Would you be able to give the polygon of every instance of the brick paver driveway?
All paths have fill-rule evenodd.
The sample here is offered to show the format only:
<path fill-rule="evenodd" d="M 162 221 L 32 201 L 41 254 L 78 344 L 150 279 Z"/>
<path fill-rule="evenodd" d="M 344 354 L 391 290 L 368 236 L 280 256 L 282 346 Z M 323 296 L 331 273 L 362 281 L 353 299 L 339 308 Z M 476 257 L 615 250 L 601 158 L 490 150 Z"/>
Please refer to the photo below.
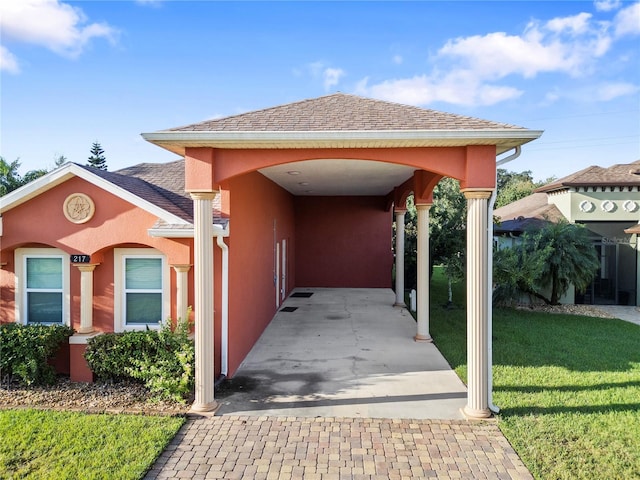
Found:
<path fill-rule="evenodd" d="M 185 478 L 194 479 L 302 479 L 307 480 L 354 479 L 406 479 L 427 478 L 450 479 L 457 478 L 480 479 L 528 479 L 532 477 L 494 422 L 471 422 L 455 420 L 402 420 L 396 419 L 219 416 L 189 419 L 147 475 L 147 479 Z"/>

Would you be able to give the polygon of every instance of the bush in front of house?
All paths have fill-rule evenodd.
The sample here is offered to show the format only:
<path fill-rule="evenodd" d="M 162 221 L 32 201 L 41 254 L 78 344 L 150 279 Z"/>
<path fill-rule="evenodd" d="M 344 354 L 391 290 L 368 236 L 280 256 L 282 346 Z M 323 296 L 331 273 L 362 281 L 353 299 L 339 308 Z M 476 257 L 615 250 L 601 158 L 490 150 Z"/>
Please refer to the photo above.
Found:
<path fill-rule="evenodd" d="M 56 353 L 63 343 L 68 342 L 68 338 L 74 333 L 73 329 L 64 325 L 39 325 L 35 324 L 25 325 L 14 323 L 0 324 L 0 381 L 10 383 L 15 380 L 28 386 L 54 383 L 56 379 L 55 370 L 48 362 Z"/>
<path fill-rule="evenodd" d="M 173 400 L 182 402 L 192 390 L 194 385 L 195 359 L 195 346 L 188 334 L 189 326 L 188 322 L 179 320 L 174 327 L 171 321 L 165 322 L 159 330 L 132 331 L 99 335 L 89 340 L 85 354 L 85 358 L 89 366 L 98 379 L 109 381 L 136 380 L 142 382 L 156 398 Z"/>

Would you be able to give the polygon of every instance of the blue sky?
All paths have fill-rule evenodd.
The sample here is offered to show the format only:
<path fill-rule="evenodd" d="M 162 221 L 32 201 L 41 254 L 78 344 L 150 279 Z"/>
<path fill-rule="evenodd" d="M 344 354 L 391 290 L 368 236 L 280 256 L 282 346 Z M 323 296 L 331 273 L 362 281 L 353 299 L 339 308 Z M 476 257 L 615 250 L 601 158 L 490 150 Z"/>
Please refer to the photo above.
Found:
<path fill-rule="evenodd" d="M 640 3 L 636 1 L 515 1 L 311 2 L 119 1 L 3 0 L 0 4 L 0 155 L 9 161 L 20 158 L 22 174 L 31 169 L 51 167 L 60 154 L 77 163 L 86 163 L 92 142 L 99 141 L 104 148 L 109 171 L 144 162 L 166 162 L 176 156 L 144 141 L 139 134 L 329 94 L 337 91 L 483 118 L 546 131 L 540 139 L 524 147 L 521 158 L 505 166 L 512 171 L 531 170 L 536 179 L 560 177 L 591 165 L 606 166 L 640 160 Z"/>

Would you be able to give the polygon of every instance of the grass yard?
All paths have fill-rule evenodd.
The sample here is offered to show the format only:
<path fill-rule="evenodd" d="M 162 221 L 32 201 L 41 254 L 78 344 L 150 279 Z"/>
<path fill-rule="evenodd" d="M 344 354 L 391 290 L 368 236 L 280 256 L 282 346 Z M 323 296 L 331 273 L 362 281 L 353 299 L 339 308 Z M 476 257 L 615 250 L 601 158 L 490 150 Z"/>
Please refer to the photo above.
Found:
<path fill-rule="evenodd" d="M 30 410 L 0 410 L 0 479 L 18 478 L 35 479 L 102 479 L 111 478 L 120 480 L 141 478 L 184 423 L 184 418 L 173 417 L 130 415 L 93 415 L 78 413 Z"/>
<path fill-rule="evenodd" d="M 493 332 L 494 386 L 494 403 L 500 407 L 499 426 L 535 477 L 539 479 L 625 479 L 640 478 L 640 327 L 624 321 L 569 315 L 551 314 L 498 308 L 494 311 Z M 454 302 L 459 308 L 447 309 L 442 307 L 446 302 L 446 282 L 437 268 L 432 282 L 430 327 L 435 343 L 461 378 L 466 382 L 466 322 L 464 285 L 454 285 Z"/>

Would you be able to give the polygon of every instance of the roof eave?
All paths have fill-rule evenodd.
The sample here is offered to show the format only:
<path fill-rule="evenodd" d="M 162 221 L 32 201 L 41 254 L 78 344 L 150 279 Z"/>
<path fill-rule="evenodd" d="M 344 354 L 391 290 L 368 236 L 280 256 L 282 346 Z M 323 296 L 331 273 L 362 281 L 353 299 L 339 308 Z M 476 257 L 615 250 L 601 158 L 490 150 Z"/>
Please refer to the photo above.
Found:
<path fill-rule="evenodd" d="M 249 148 L 376 148 L 425 147 L 481 145 L 496 145 L 498 154 L 502 153 L 536 139 L 542 135 L 543 131 L 522 129 L 491 129 L 485 130 L 382 130 L 346 131 L 173 131 L 160 131 L 141 134 L 145 140 L 180 155 L 184 155 L 186 147 L 205 147 L 234 149 Z"/>
<path fill-rule="evenodd" d="M 186 224 L 185 220 L 130 192 L 108 181 L 73 163 L 67 163 L 62 166 L 11 192 L 1 198 L 0 207 L 0 215 L 61 184 L 73 177 L 78 177 L 131 203 L 168 222 L 179 224 Z"/>

